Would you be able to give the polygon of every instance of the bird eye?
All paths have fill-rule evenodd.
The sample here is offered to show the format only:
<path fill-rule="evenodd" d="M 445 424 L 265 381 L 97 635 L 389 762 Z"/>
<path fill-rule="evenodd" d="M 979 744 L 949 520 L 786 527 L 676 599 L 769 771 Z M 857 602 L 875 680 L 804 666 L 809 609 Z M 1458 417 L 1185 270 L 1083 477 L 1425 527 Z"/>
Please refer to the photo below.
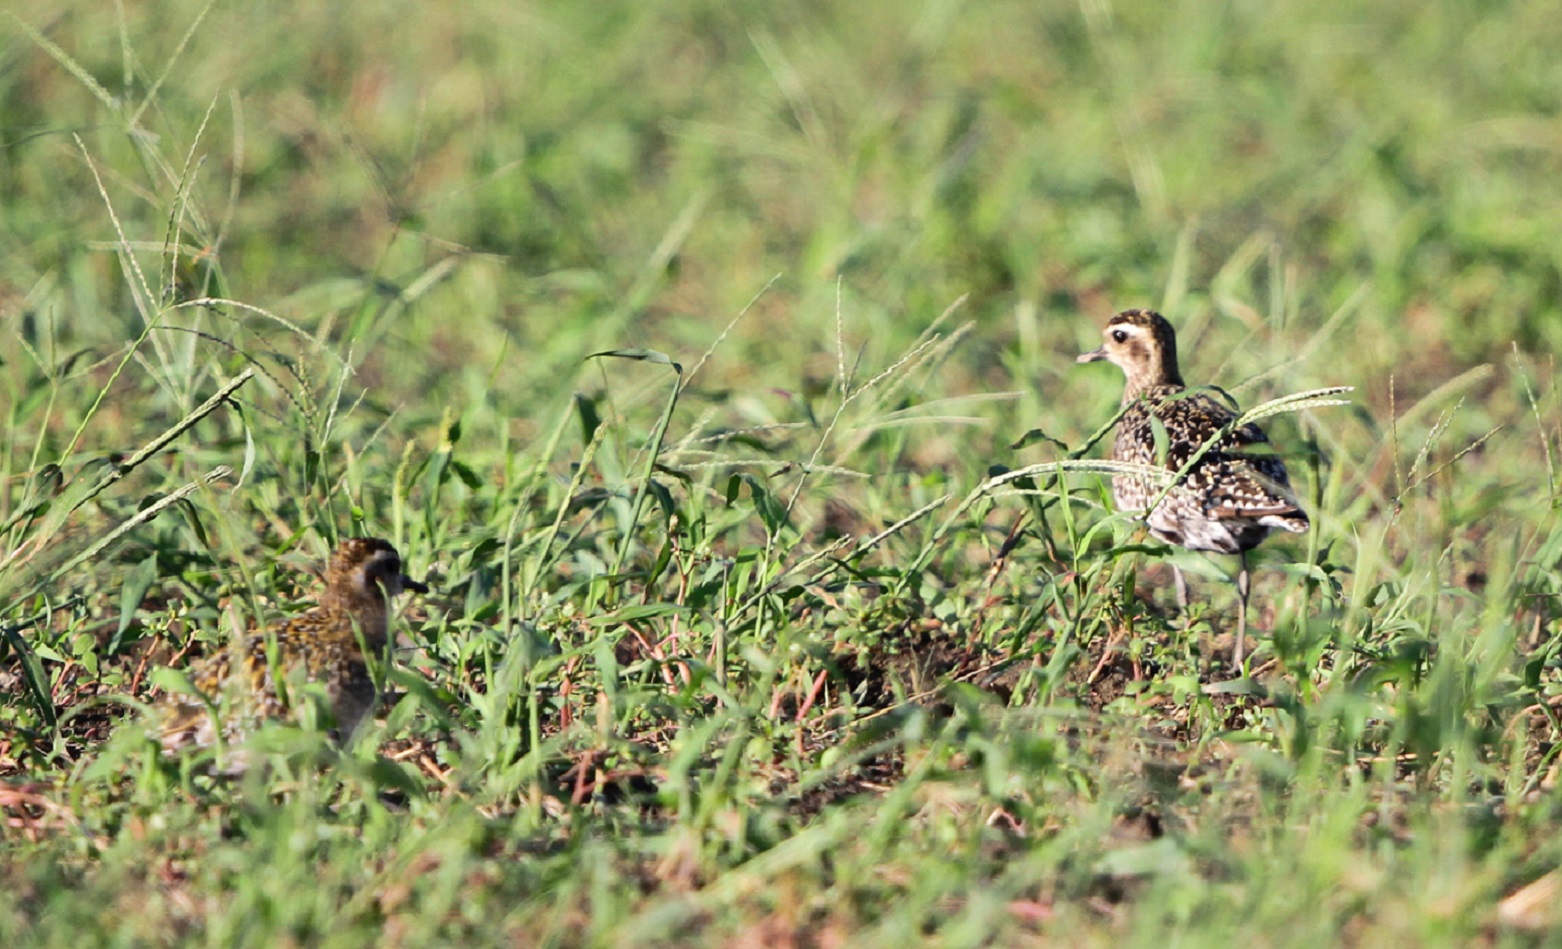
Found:
<path fill-rule="evenodd" d="M 1122 343 L 1126 341 L 1129 335 L 1127 331 L 1120 329 L 1112 332 L 1111 336 L 1114 341 L 1118 343 Z"/>

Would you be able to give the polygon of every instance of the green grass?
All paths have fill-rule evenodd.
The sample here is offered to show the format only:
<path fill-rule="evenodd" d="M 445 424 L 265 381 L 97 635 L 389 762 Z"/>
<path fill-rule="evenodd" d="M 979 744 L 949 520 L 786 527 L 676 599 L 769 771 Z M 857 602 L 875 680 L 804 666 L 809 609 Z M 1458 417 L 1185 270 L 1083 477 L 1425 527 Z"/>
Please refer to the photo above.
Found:
<path fill-rule="evenodd" d="M 0 945 L 430 945 L 1531 945 L 1555 938 L 1503 900 L 1562 866 L 1556 784 L 1562 580 L 1559 200 L 1562 25 L 1551 5 L 974 3 L 407 5 L 22 2 L 0 29 Z M 1257 552 L 1254 680 L 1229 683 L 1233 563 L 1160 547 L 1110 510 L 1101 475 L 1056 462 L 1097 457 L 1120 390 L 1115 372 L 1073 363 L 1115 308 L 1158 306 L 1178 325 L 1186 376 L 1231 390 L 1248 407 L 1323 386 L 1354 385 L 1350 403 L 1267 418 L 1316 526 Z M 231 781 L 153 752 L 141 712 L 186 660 L 312 597 L 310 570 L 340 536 L 388 536 L 436 592 L 406 601 L 391 684 L 405 695 L 349 750 L 307 727 L 271 726 L 252 739 L 263 766 Z M 1193 575 L 1196 602 L 1184 623 L 1171 607 L 1168 562 Z"/>

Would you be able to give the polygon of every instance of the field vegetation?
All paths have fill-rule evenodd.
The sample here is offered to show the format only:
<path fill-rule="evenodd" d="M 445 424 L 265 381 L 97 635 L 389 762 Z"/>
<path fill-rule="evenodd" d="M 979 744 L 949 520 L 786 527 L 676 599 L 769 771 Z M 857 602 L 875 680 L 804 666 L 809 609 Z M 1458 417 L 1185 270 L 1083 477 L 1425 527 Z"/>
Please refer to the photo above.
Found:
<path fill-rule="evenodd" d="M 19 0 L 0 24 L 0 945 L 1279 946 L 1535 945 L 1551 943 L 1562 861 L 1562 475 L 1562 241 L 1562 21 L 1551 2 L 966 2 L 403 3 Z M 1353 386 L 1343 406 L 1280 404 L 1266 423 L 1315 526 L 1258 549 L 1247 674 L 1231 670 L 1235 562 L 1164 547 L 1112 508 L 1099 460 L 1122 386 L 1115 369 L 1075 364 L 1112 311 L 1155 306 L 1178 326 L 1185 375 L 1255 406 L 1324 387 Z M 238 779 L 212 775 L 209 755 L 160 756 L 146 712 L 192 659 L 311 601 L 318 564 L 339 537 L 386 536 L 434 591 L 405 599 L 380 717 L 344 749 L 317 728 L 277 723 L 252 738 L 259 764 Z M 1175 609 L 1171 565 L 1193 578 L 1194 605 Z"/>

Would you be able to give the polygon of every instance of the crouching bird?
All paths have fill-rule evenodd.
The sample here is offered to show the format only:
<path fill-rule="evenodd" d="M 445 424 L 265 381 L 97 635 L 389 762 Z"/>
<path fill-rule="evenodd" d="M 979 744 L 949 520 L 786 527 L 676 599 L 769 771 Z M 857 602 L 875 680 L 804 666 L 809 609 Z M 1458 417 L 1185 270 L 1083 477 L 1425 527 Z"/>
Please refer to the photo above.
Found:
<path fill-rule="evenodd" d="M 426 586 L 403 573 L 402 559 L 390 542 L 370 537 L 344 540 L 331 555 L 325 574 L 326 589 L 315 607 L 265 629 L 250 629 L 225 649 L 206 656 L 189 670 L 189 680 L 199 694 L 165 693 L 158 706 L 158 739 L 167 754 L 189 747 L 210 747 L 221 737 L 230 742 L 255 729 L 265 719 L 290 717 L 288 689 L 310 681 L 322 688 L 332 723 L 341 738 L 349 737 L 377 702 L 378 694 L 369 670 L 370 657 L 384 656 L 388 642 L 390 601 L 403 591 L 429 592 Z M 244 768 L 242 756 L 235 761 L 237 771 Z"/>

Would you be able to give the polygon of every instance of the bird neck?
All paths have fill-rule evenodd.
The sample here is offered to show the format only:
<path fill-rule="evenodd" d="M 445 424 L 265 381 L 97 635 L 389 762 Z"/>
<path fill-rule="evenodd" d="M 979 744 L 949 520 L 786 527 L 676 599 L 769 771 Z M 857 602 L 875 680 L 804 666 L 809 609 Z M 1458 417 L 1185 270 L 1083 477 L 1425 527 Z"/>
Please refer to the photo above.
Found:
<path fill-rule="evenodd" d="M 1148 333 L 1138 333 L 1128 339 L 1119 341 L 1124 347 L 1113 351 L 1109 358 L 1123 370 L 1125 377 L 1124 404 L 1134 401 L 1148 390 L 1163 387 L 1184 387 L 1184 382 L 1179 370 L 1175 336 L 1162 321 L 1150 324 Z"/>
<path fill-rule="evenodd" d="M 1156 390 L 1166 390 L 1179 391 L 1186 388 L 1184 381 L 1177 369 L 1175 362 L 1171 362 L 1169 368 L 1157 365 L 1146 368 L 1153 370 L 1128 375 L 1121 404 L 1126 405 L 1135 401 L 1146 395 L 1168 394 Z"/>
<path fill-rule="evenodd" d="M 333 587 L 326 592 L 320 605 L 327 611 L 335 615 L 350 618 L 368 646 L 383 646 L 387 639 L 388 631 L 388 607 L 384 596 L 377 590 L 370 592 L 362 592 L 349 587 L 345 589 Z"/>

